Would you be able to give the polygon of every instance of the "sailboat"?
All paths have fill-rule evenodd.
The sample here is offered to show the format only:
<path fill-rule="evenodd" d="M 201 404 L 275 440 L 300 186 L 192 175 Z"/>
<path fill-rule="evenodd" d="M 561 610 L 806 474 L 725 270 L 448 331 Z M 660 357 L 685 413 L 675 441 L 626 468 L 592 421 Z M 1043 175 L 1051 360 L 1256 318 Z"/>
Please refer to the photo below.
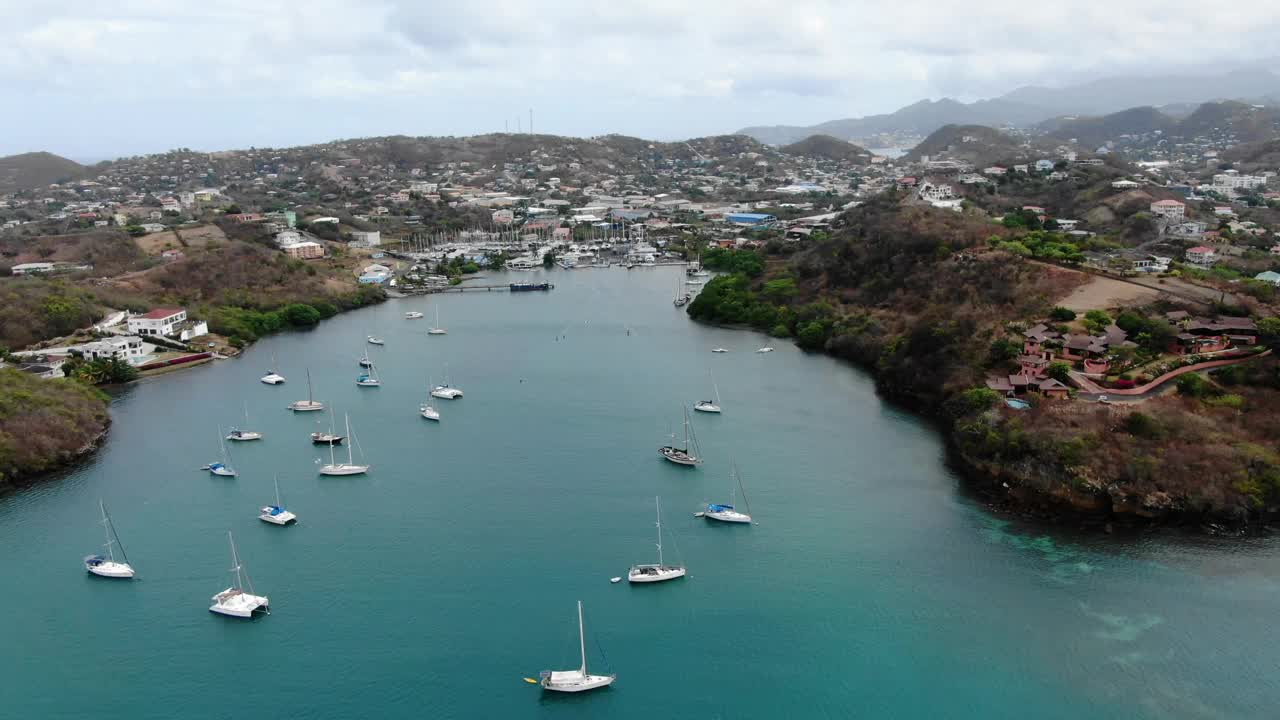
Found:
<path fill-rule="evenodd" d="M 297 518 L 295 514 L 285 509 L 281 501 L 278 480 L 278 475 L 274 477 L 275 495 L 275 504 L 263 507 L 260 512 L 259 519 L 269 523 L 285 526 L 291 522 L 296 522 Z"/>
<path fill-rule="evenodd" d="M 735 509 L 734 503 L 736 491 L 742 490 L 743 502 L 747 502 L 745 491 L 742 487 L 740 475 L 735 462 L 731 468 L 731 476 L 735 482 L 731 486 L 731 494 L 730 503 L 726 504 L 714 503 L 708 504 L 705 510 L 694 515 L 706 518 L 706 519 L 729 523 L 750 524 L 752 519 L 748 502 L 747 507 L 748 513 L 743 513 Z"/>
<path fill-rule="evenodd" d="M 364 368 L 370 367 L 373 363 L 369 356 L 367 346 L 359 362 L 359 365 Z"/>
<path fill-rule="evenodd" d="M 440 414 L 431 404 L 431 395 L 430 391 L 424 404 L 420 406 L 420 413 L 423 418 L 438 422 L 440 421 Z M 428 388 L 432 388 L 432 382 L 430 379 Z"/>
<path fill-rule="evenodd" d="M 269 613 L 269 599 L 265 596 L 255 595 L 251 580 L 241 564 L 231 532 L 227 531 L 234 565 L 230 571 L 235 574 L 235 584 L 212 597 L 213 604 L 208 608 L 212 612 L 233 617 L 250 618 L 256 612 L 261 611 Z M 243 588 L 246 583 L 250 589 L 247 593 Z"/>
<path fill-rule="evenodd" d="M 695 411 L 720 414 L 721 412 L 720 397 L 718 391 L 718 385 L 715 383 L 713 374 L 711 374 L 715 400 L 703 400 L 698 402 L 694 407 Z"/>
<path fill-rule="evenodd" d="M 219 439 L 221 459 L 222 460 L 210 463 L 201 469 L 208 470 L 214 476 L 230 477 L 234 477 L 238 474 L 231 466 L 226 446 L 219 427 Z"/>
<path fill-rule="evenodd" d="M 310 437 L 313 444 L 341 444 L 345 437 L 335 433 L 333 413 L 332 408 L 330 410 L 330 426 L 328 432 L 322 431 L 311 432 Z"/>
<path fill-rule="evenodd" d="M 681 288 L 678 282 L 677 283 L 675 293 L 673 300 L 673 305 L 678 308 L 687 304 L 691 299 L 691 295 L 687 292 L 681 292 Z"/>
<path fill-rule="evenodd" d="M 447 330 L 441 326 L 439 318 L 439 308 L 438 305 L 435 309 L 435 322 L 434 326 L 428 329 L 427 334 L 430 335 L 443 335 L 447 334 Z"/>
<path fill-rule="evenodd" d="M 315 401 L 313 397 L 313 391 L 310 373 L 308 368 L 307 375 L 308 399 L 295 401 L 288 406 L 288 409 L 298 412 L 322 411 L 325 407 L 323 402 Z"/>
<path fill-rule="evenodd" d="M 234 441 L 249 441 L 262 439 L 263 435 L 259 432 L 239 429 L 233 426 L 226 437 L 227 440 Z M 247 400 L 244 404 L 244 411 L 245 425 L 248 426 L 248 421 Z"/>
<path fill-rule="evenodd" d="M 356 383 L 359 387 L 379 387 L 381 383 L 377 373 L 376 368 L 372 362 L 369 363 L 367 371 L 358 376 Z"/>
<path fill-rule="evenodd" d="M 350 442 L 347 446 L 348 452 L 348 458 L 346 463 L 337 463 L 335 457 L 334 444 L 330 444 L 331 460 L 329 464 L 320 466 L 319 474 L 333 476 L 345 476 L 363 474 L 369 470 L 369 466 L 354 464 Z M 350 435 L 349 415 L 345 417 L 346 423 L 346 434 Z"/>
<path fill-rule="evenodd" d="M 633 583 L 651 583 L 667 581 L 684 577 L 688 571 L 682 566 L 664 564 L 663 557 L 662 536 L 659 498 L 655 497 L 655 505 L 657 512 L 657 534 L 658 564 L 641 564 L 632 566 L 628 573 L 628 582 Z"/>
<path fill-rule="evenodd" d="M 439 386 L 433 387 L 430 394 L 434 397 L 451 400 L 463 397 L 463 391 L 457 388 L 452 387 L 449 383 L 447 364 L 445 368 L 446 373 L 445 378 L 445 383 Z"/>
<path fill-rule="evenodd" d="M 285 383 L 285 378 L 276 371 L 277 364 L 274 352 L 272 355 L 272 368 L 260 380 L 263 384 L 275 385 Z"/>
<path fill-rule="evenodd" d="M 136 573 L 127 560 L 127 556 L 105 509 L 104 503 L 100 500 L 100 507 L 106 538 L 105 546 L 107 554 L 105 558 L 101 555 L 90 555 L 85 557 L 83 561 L 86 569 L 89 573 L 103 577 L 119 579 L 132 579 Z M 113 546 L 119 545 L 124 562 L 117 562 L 114 556 Z"/>
<path fill-rule="evenodd" d="M 554 671 L 549 670 L 540 672 L 538 683 L 543 689 L 548 691 L 576 693 L 609 686 L 616 680 L 616 674 L 604 675 L 592 675 L 588 673 L 585 649 L 585 638 L 582 607 L 582 602 L 578 601 L 578 618 L 580 642 L 581 665 L 577 670 Z"/>
<path fill-rule="evenodd" d="M 675 437 L 673 433 L 672 437 L 672 444 L 660 448 L 660 452 L 664 458 L 673 463 L 685 466 L 695 466 L 701 464 L 702 460 L 699 456 L 700 451 L 697 447 L 696 436 L 691 436 L 691 428 L 687 408 L 684 412 L 684 444 L 682 448 L 674 447 Z"/>

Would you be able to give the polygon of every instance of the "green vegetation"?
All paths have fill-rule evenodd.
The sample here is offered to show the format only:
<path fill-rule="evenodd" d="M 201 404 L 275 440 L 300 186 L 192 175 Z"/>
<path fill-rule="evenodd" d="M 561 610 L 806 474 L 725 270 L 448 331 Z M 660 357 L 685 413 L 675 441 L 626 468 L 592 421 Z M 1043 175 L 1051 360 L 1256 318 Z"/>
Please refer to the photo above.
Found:
<path fill-rule="evenodd" d="M 757 277 L 763 273 L 765 266 L 764 258 L 760 253 L 750 250 L 742 250 L 718 248 L 710 248 L 703 255 L 701 261 L 704 267 L 731 273 L 740 273 L 750 278 Z"/>
<path fill-rule="evenodd" d="M 319 321 L 336 313 L 337 309 L 331 305 L 314 306 L 302 303 L 293 303 L 273 311 L 264 311 L 241 307 L 222 307 L 215 310 L 210 320 L 211 331 L 227 337 L 234 343 L 242 345 L 286 328 L 303 328 L 316 325 Z"/>
<path fill-rule="evenodd" d="M 73 353 L 63 365 L 62 371 L 65 376 L 90 385 L 122 384 L 137 379 L 139 373 L 136 368 L 124 360 L 116 358 L 102 358 L 86 361 L 81 357 Z"/>
<path fill-rule="evenodd" d="M 0 369 L 0 485 L 54 469 L 74 460 L 84 453 L 109 424 L 106 397 L 94 388 L 72 380 L 46 380 L 12 369 Z"/>
<path fill-rule="evenodd" d="M 1075 312 L 1067 308 L 1059 306 L 1050 311 L 1049 318 L 1057 322 L 1069 322 L 1075 320 L 1077 316 Z"/>
<path fill-rule="evenodd" d="M 1079 264 L 1085 259 L 1080 245 L 1067 241 L 1061 234 L 1039 230 L 1033 230 L 1013 240 L 1002 240 L 998 237 L 991 239 L 993 245 L 1016 255 L 1070 264 Z M 1010 216 L 1005 215 L 1006 227 L 1022 227 L 1019 225 L 1008 226 Z"/>

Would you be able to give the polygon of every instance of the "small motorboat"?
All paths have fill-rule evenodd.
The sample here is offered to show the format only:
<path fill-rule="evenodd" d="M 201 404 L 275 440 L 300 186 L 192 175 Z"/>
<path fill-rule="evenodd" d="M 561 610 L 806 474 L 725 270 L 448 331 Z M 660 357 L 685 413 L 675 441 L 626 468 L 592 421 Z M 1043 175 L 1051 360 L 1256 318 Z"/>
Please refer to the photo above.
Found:
<path fill-rule="evenodd" d="M 769 353 L 774 351 L 774 348 L 768 346 L 759 348 L 754 352 L 758 353 Z"/>
<path fill-rule="evenodd" d="M 616 584 L 618 583 L 622 580 L 621 576 L 617 576 L 610 578 L 610 584 Z"/>
<path fill-rule="evenodd" d="M 717 353 L 725 353 L 729 352 L 727 349 L 723 348 L 715 348 L 710 352 Z"/>
<path fill-rule="evenodd" d="M 383 339 L 379 337 L 373 336 L 368 336 L 367 341 L 370 344 L 380 346 L 384 345 L 385 343 Z"/>
<path fill-rule="evenodd" d="M 414 311 L 410 311 L 405 313 L 405 319 L 420 319 L 424 317 L 423 313 Z"/>

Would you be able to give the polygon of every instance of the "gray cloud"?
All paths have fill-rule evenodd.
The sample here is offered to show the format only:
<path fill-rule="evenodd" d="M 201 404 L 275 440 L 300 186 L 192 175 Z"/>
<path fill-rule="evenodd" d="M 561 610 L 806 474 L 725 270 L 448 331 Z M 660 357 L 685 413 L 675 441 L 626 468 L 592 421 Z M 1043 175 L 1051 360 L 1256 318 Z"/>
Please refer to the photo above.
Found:
<path fill-rule="evenodd" d="M 502 121 L 535 106 L 547 131 L 585 134 L 616 131 L 668 137 L 719 131 L 760 122 L 809 123 L 837 117 L 888 111 L 926 96 L 970 99 L 998 94 L 1023 84 L 1049 84 L 1103 75 L 1146 74 L 1193 59 L 1206 68 L 1263 60 L 1280 30 L 1280 3 L 1253 3 L 1246 12 L 1224 12 L 1199 0 L 1080 0 L 1035 4 L 1015 0 L 943 4 L 929 0 L 794 0 L 784 3 L 755 0 L 651 0 L 469 3 L 411 0 L 205 0 L 199 4 L 154 0 L 29 2 L 0 0 L 0 94 L 27 99 L 27 112 L 8 117 L 0 151 L 84 146 L 99 137 L 130 146 L 76 150 L 101 153 L 162 149 L 168 143 L 212 148 L 290 135 L 298 142 L 369 132 L 462 133 L 501 130 Z M 175 127 L 172 118 L 182 105 L 199 106 L 205 120 Z M 78 127 L 63 115 L 75 107 L 84 119 Z M 356 128 L 340 116 L 362 119 Z"/>

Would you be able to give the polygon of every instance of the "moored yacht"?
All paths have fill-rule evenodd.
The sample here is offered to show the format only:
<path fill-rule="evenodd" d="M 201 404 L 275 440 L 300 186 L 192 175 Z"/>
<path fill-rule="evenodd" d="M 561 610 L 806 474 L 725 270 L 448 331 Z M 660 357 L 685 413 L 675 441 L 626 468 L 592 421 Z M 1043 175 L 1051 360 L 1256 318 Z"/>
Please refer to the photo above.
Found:
<path fill-rule="evenodd" d="M 672 437 L 672 444 L 660 447 L 660 454 L 667 460 L 673 463 L 684 466 L 698 466 L 702 461 L 698 454 L 696 437 L 691 435 L 691 428 L 687 410 L 684 410 L 684 447 L 676 447 L 674 433 Z"/>
<path fill-rule="evenodd" d="M 316 431 L 311 433 L 310 436 L 312 443 L 317 445 L 324 444 L 333 445 L 342 443 L 346 437 L 335 433 L 333 412 L 330 408 L 330 425 L 328 431 Z"/>
<path fill-rule="evenodd" d="M 235 574 L 235 584 L 212 597 L 213 604 L 208 609 L 212 612 L 232 617 L 249 618 L 259 611 L 269 613 L 269 599 L 265 596 L 257 596 L 254 592 L 251 580 L 241 565 L 231 532 L 227 531 L 233 560 L 231 571 Z M 243 589 L 246 582 L 249 588 L 247 592 Z"/>
<path fill-rule="evenodd" d="M 286 381 L 284 376 L 280 375 L 275 368 L 276 366 L 276 360 L 273 352 L 272 359 L 272 369 L 260 379 L 261 383 L 272 385 L 282 384 Z"/>
<path fill-rule="evenodd" d="M 324 403 L 319 401 L 315 401 L 313 397 L 313 391 L 310 373 L 308 368 L 307 375 L 308 399 L 295 401 L 288 406 L 288 409 L 297 412 L 303 412 L 322 411 L 325 407 Z"/>
<path fill-rule="evenodd" d="M 640 564 L 634 565 L 630 568 L 627 576 L 630 583 L 656 583 L 686 577 L 687 571 L 685 567 L 678 565 L 669 565 L 664 562 L 663 557 L 662 535 L 659 498 L 655 497 L 655 506 L 657 510 L 657 536 L 658 562 L 654 564 Z"/>
<path fill-rule="evenodd" d="M 374 345 L 381 346 L 385 344 L 384 340 L 380 337 L 370 335 L 366 338 L 368 343 Z"/>
<path fill-rule="evenodd" d="M 337 463 L 335 458 L 334 445 L 330 444 L 331 459 L 329 464 L 320 466 L 319 474 L 330 476 L 346 476 L 364 474 L 370 469 L 368 465 L 353 463 L 352 444 L 347 444 L 348 458 L 345 463 Z M 346 416 L 346 430 L 348 437 L 351 434 L 349 416 Z"/>
<path fill-rule="evenodd" d="M 263 438 L 262 433 L 256 431 L 240 429 L 232 426 L 225 440 L 241 442 L 246 441 L 259 440 Z M 245 424 L 248 425 L 249 420 L 246 401 L 245 406 Z"/>
<path fill-rule="evenodd" d="M 585 638 L 582 607 L 582 602 L 578 600 L 578 618 L 580 642 L 581 666 L 575 670 L 557 671 L 547 670 L 540 673 L 537 683 L 546 691 L 576 693 L 609 686 L 616 680 L 616 674 L 602 675 L 593 675 L 588 673 L 585 649 Z"/>
<path fill-rule="evenodd" d="M 447 330 L 440 324 L 439 315 L 439 309 L 438 305 L 435 309 L 435 322 L 434 326 L 428 329 L 427 334 L 430 335 L 447 335 Z"/>
<path fill-rule="evenodd" d="M 731 485 L 731 492 L 730 503 L 712 503 L 707 505 L 706 509 L 694 515 L 708 519 L 728 523 L 749 524 L 753 521 L 750 513 L 744 513 L 736 509 L 734 504 L 736 500 L 735 495 L 737 491 L 741 490 L 744 503 L 747 502 L 745 492 L 741 484 L 741 478 L 735 463 L 731 467 L 731 475 L 734 481 Z M 750 510 L 748 502 L 747 509 Z"/>
<path fill-rule="evenodd" d="M 234 477 L 238 474 L 231 465 L 229 459 L 229 455 L 219 427 L 219 439 L 221 460 L 212 462 L 202 468 L 208 471 L 213 475 L 223 477 Z"/>
<path fill-rule="evenodd" d="M 128 562 L 123 546 L 120 542 L 107 513 L 104 503 L 100 499 L 100 507 L 106 538 L 106 557 L 97 554 L 86 556 L 83 561 L 86 569 L 89 573 L 102 577 L 117 579 L 132 579 L 136 573 Z M 118 545 L 124 562 L 120 562 L 115 559 L 113 547 Z"/>
<path fill-rule="evenodd" d="M 405 313 L 405 319 L 420 319 L 423 317 L 423 313 L 415 311 L 410 311 Z"/>
<path fill-rule="evenodd" d="M 266 506 L 260 509 L 259 519 L 269 523 L 283 526 L 297 521 L 296 515 L 285 508 L 282 503 L 279 489 L 278 474 L 274 479 L 275 491 L 275 504 Z"/>
<path fill-rule="evenodd" d="M 721 413 L 720 398 L 718 391 L 718 386 L 715 382 L 713 374 L 712 379 L 715 400 L 702 400 L 694 405 L 694 410 L 700 412 L 717 414 Z"/>

